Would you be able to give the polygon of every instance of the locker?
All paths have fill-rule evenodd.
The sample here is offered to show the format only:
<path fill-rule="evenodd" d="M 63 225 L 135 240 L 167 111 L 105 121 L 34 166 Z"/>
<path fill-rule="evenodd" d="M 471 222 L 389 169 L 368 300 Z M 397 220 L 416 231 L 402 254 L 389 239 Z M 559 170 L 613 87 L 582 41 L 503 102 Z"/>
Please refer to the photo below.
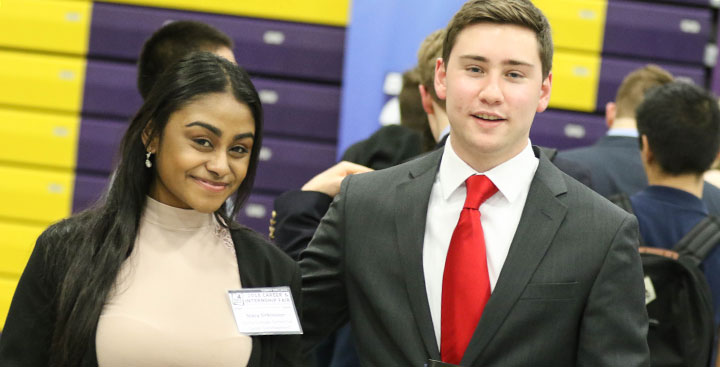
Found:
<path fill-rule="evenodd" d="M 236 219 L 240 223 L 249 227 L 266 236 L 268 235 L 269 222 L 273 208 L 274 196 L 262 194 L 251 194 L 243 207 L 239 211 Z"/>
<path fill-rule="evenodd" d="M 593 54 L 567 51 L 555 52 L 553 63 L 553 82 L 550 103 L 550 107 L 564 109 L 590 112 L 595 110 L 596 96 L 597 87 L 600 76 L 600 60 L 599 56 Z"/>
<path fill-rule="evenodd" d="M 0 177 L 4 178 L 0 183 L 0 197 L 4 201 L 0 209 L 0 217 L 29 221 L 39 224 L 48 224 L 66 217 L 71 214 L 71 206 L 73 194 L 73 174 L 70 170 L 33 169 L 2 165 L 0 169 Z"/>
<path fill-rule="evenodd" d="M 90 173 L 109 174 L 115 168 L 116 160 L 122 138 L 129 124 L 117 121 L 88 118 L 83 118 L 80 127 L 80 136 L 78 147 L 77 170 L 86 173 Z"/>
<path fill-rule="evenodd" d="M 83 114 L 129 120 L 137 111 L 142 104 L 142 99 L 136 87 L 136 68 L 134 64 L 96 60 L 88 60 L 84 92 L 84 102 L 82 110 Z"/>
<path fill-rule="evenodd" d="M 648 63 L 647 61 L 631 60 L 609 57 L 603 57 L 602 62 L 600 83 L 598 87 L 597 100 L 597 111 L 604 111 L 606 103 L 614 100 L 617 90 L 625 76 L 634 70 L 644 66 Z M 682 66 L 666 64 L 657 64 L 661 67 L 667 70 L 677 78 L 682 78 L 690 80 L 699 85 L 704 85 L 705 76 L 705 72 L 702 66 L 695 67 L 689 66 Z"/>
<path fill-rule="evenodd" d="M 693 8 L 674 5 L 664 5 L 653 3 L 612 2 L 608 4 L 603 50 L 603 54 L 624 55 L 658 60 L 663 60 L 703 65 L 706 47 L 711 36 L 712 14 L 711 9 Z"/>
<path fill-rule="evenodd" d="M 0 161 L 9 162 L 25 165 L 37 165 L 68 169 L 73 169 L 75 165 L 79 123 L 79 118 L 71 114 L 61 114 L 36 111 L 5 108 L 0 108 L 0 135 L 5 138 L 4 144 L 0 145 Z"/>
<path fill-rule="evenodd" d="M 0 104 L 16 106 L 37 108 L 76 113 L 80 110 L 85 71 L 85 60 L 80 57 L 72 57 L 43 54 L 37 54 L 0 50 L 0 79 L 2 83 L 0 90 Z"/>
<path fill-rule="evenodd" d="M 74 192 L 72 206 L 72 212 L 76 213 L 88 208 L 98 200 L 104 192 L 109 182 L 109 177 L 102 175 L 98 175 L 79 173 L 75 178 Z"/>
<path fill-rule="evenodd" d="M 346 25 L 348 21 L 349 5 L 349 0 L 281 0 L 270 2 L 259 0 L 228 1 L 224 0 L 207 0 L 203 1 L 189 0 L 105 0 L 109 2 L 189 10 L 263 18 L 341 26 Z"/>
<path fill-rule="evenodd" d="M 547 17 L 552 29 L 554 48 L 558 50 L 571 50 L 601 53 L 607 4 L 606 0 L 536 0 L 532 1 Z"/>
<path fill-rule="evenodd" d="M 558 110 L 547 110 L 536 115 L 530 133 L 530 138 L 533 144 L 537 145 L 550 147 L 558 149 L 566 149 L 590 145 L 606 133 L 607 129 L 606 123 L 603 115 L 580 113 Z"/>
<path fill-rule="evenodd" d="M 340 87 L 258 78 L 252 78 L 265 110 L 264 124 L 265 132 L 272 135 L 282 135 L 300 137 L 309 137 L 331 141 L 336 140 L 340 101 Z"/>
<path fill-rule="evenodd" d="M 239 64 L 250 72 L 264 74 L 332 81 L 340 81 L 342 74 L 345 30 L 341 28 L 255 19 L 163 9 L 146 8 L 97 3 L 94 8 L 92 28 L 90 39 L 89 54 L 97 57 L 135 61 L 139 56 L 143 43 L 166 22 L 174 20 L 196 20 L 212 25 L 229 35 L 235 42 L 235 56 Z"/>
<path fill-rule="evenodd" d="M 92 2 L 83 1 L 48 0 L 3 0 L 0 6 L 0 44 L 4 47 L 83 55 L 87 52 L 88 32 L 90 27 Z"/>
<path fill-rule="evenodd" d="M 340 96 L 340 87 L 333 86 L 255 77 L 253 81 L 263 104 L 264 114 L 265 132 L 269 134 L 310 138 L 333 141 L 337 138 L 337 122 L 339 114 Z M 138 110 L 142 103 L 142 99 L 137 91 L 135 82 L 136 72 L 135 66 L 125 63 L 92 60 L 88 63 L 83 111 L 85 114 L 129 121 L 130 117 Z"/>
<path fill-rule="evenodd" d="M 336 147 L 332 144 L 312 143 L 300 141 L 294 141 L 269 138 L 265 138 L 259 159 L 260 161 L 254 186 L 256 190 L 262 190 L 278 192 L 282 192 L 293 189 L 300 189 L 302 185 L 315 175 L 325 170 L 335 163 L 335 157 Z"/>

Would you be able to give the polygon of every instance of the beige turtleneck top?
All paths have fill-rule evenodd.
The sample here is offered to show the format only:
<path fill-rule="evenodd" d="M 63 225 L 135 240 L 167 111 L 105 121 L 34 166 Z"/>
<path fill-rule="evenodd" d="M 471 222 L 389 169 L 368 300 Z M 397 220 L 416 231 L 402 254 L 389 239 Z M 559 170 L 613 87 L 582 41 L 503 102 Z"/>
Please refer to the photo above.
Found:
<path fill-rule="evenodd" d="M 132 253 L 122 266 L 99 320 L 96 335 L 96 352 L 100 367 L 123 366 L 146 367 L 167 366 L 246 366 L 251 352 L 251 338 L 238 332 L 226 291 L 242 288 L 233 244 L 228 231 L 221 228 L 213 215 L 167 206 L 148 197 Z"/>

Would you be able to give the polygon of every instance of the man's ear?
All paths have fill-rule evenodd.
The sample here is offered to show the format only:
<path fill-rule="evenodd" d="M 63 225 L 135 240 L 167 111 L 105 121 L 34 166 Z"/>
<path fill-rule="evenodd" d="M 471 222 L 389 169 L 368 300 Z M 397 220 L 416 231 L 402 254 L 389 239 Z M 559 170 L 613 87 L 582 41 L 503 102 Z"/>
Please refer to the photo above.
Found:
<path fill-rule="evenodd" d="M 641 153 L 642 161 L 646 163 L 646 164 L 650 164 L 654 162 L 654 155 L 648 143 L 648 141 L 647 136 L 643 134 L 642 136 L 641 134 Z"/>
<path fill-rule="evenodd" d="M 157 152 L 158 138 L 153 136 L 151 139 L 152 126 L 153 122 L 149 121 L 146 125 L 142 132 L 142 139 L 143 143 L 146 148 L 146 151 L 151 152 Z"/>
<path fill-rule="evenodd" d="M 550 96 L 551 96 L 552 76 L 553 76 L 552 72 L 549 72 L 547 77 L 543 81 L 541 85 L 541 92 L 537 107 L 536 112 L 540 113 L 546 110 L 549 104 Z"/>
<path fill-rule="evenodd" d="M 434 83 L 436 95 L 437 95 L 439 99 L 444 100 L 446 99 L 446 92 L 447 88 L 446 83 L 446 71 L 447 73 L 446 66 L 442 58 L 438 58 L 436 61 L 435 74 Z"/>
<path fill-rule="evenodd" d="M 430 94 L 427 90 L 424 85 L 420 84 L 419 83 L 418 87 L 421 98 L 422 107 L 426 114 L 430 115 L 434 114 L 434 109 L 432 101 L 433 101 L 432 98 Z"/>
<path fill-rule="evenodd" d="M 608 102 L 605 107 L 605 115 L 606 123 L 608 128 L 611 128 L 613 124 L 616 117 L 616 109 L 617 107 L 615 102 Z"/>

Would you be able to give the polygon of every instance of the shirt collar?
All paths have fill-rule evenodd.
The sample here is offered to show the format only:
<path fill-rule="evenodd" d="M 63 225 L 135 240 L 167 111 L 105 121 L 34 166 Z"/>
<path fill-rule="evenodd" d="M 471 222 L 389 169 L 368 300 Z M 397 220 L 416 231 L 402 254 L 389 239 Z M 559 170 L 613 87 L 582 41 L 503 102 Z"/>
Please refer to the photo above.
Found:
<path fill-rule="evenodd" d="M 440 134 L 439 137 L 438 142 L 442 140 L 444 137 L 450 133 L 450 125 L 448 124 L 443 130 Z"/>
<path fill-rule="evenodd" d="M 539 161 L 535 156 L 529 140 L 527 145 L 519 154 L 505 162 L 483 173 L 477 172 L 460 158 L 453 150 L 450 136 L 445 146 L 438 174 L 442 195 L 445 200 L 463 184 L 468 177 L 477 174 L 484 174 L 493 182 L 502 196 L 512 203 L 519 197 L 522 191 L 527 189 L 535 174 Z"/>
<path fill-rule="evenodd" d="M 637 138 L 639 135 L 637 129 L 627 128 L 611 128 L 607 133 L 608 136 L 614 136 L 633 137 Z"/>

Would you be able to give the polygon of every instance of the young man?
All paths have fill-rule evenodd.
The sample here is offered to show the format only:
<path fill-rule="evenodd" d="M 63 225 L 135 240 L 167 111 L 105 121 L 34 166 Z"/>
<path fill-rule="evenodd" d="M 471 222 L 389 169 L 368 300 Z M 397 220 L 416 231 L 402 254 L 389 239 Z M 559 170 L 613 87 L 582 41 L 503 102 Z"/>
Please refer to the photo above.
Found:
<path fill-rule="evenodd" d="M 529 143 L 529 131 L 535 113 L 546 109 L 550 95 L 552 48 L 549 24 L 543 14 L 527 0 L 471 0 L 455 15 L 448 26 L 441 59 L 436 63 L 435 88 L 438 97 L 445 100 L 451 134 L 444 148 L 398 167 L 347 177 L 306 251 L 302 253 L 304 332 L 309 347 L 349 318 L 351 323 L 363 365 L 421 366 L 430 359 L 466 366 L 643 366 L 648 365 L 647 326 L 641 265 L 637 251 L 637 224 L 634 218 L 558 170 Z"/>
<path fill-rule="evenodd" d="M 609 129 L 608 134 L 591 146 L 559 152 L 557 157 L 583 165 L 591 171 L 592 177 L 591 188 L 603 196 L 608 197 L 621 193 L 631 195 L 646 187 L 648 183 L 637 147 L 638 134 L 636 116 L 636 109 L 643 102 L 646 92 L 653 88 L 672 82 L 674 77 L 666 70 L 654 65 L 647 65 L 632 72 L 625 77 L 619 88 L 614 102 L 609 102 L 606 106 L 606 118 Z M 720 189 L 708 183 L 703 183 L 703 199 L 711 214 L 720 216 Z"/>
<path fill-rule="evenodd" d="M 710 214 L 703 200 L 703 175 L 710 167 L 720 151 L 720 113 L 715 97 L 697 86 L 688 83 L 674 82 L 651 90 L 637 110 L 637 127 L 640 135 L 641 159 L 650 185 L 630 198 L 634 212 L 638 219 L 641 237 L 646 245 L 670 249 L 699 222 Z M 710 286 L 714 305 L 715 330 L 720 326 L 720 246 L 716 246 L 701 265 Z"/>
<path fill-rule="evenodd" d="M 226 34 L 211 26 L 201 22 L 184 20 L 171 22 L 157 30 L 144 44 L 138 62 L 138 68 L 137 85 L 143 99 L 147 97 L 156 80 L 168 66 L 192 52 L 199 51 L 208 51 L 236 63 L 233 52 L 233 42 Z"/>

